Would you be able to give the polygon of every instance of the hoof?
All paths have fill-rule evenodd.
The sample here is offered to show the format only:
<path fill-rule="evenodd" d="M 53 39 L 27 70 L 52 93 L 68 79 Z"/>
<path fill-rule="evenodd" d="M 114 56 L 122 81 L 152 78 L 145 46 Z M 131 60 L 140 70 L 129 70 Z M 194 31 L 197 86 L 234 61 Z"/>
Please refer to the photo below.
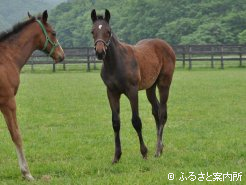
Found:
<path fill-rule="evenodd" d="M 121 157 L 121 154 L 123 153 L 119 152 L 117 153 L 116 153 L 113 160 L 112 159 L 112 164 L 114 164 L 118 163 Z"/>
<path fill-rule="evenodd" d="M 119 159 L 113 159 L 112 162 L 112 164 L 115 164 L 119 162 Z"/>
<path fill-rule="evenodd" d="M 155 157 L 160 157 L 163 151 L 163 149 L 164 147 L 162 143 L 159 147 L 158 145 L 156 152 Z"/>
<path fill-rule="evenodd" d="M 120 155 L 119 157 L 115 157 L 112 161 L 112 164 L 115 164 L 119 162 L 120 158 Z"/>
<path fill-rule="evenodd" d="M 146 160 L 147 160 L 147 153 L 144 157 L 143 155 L 143 159 Z"/>
<path fill-rule="evenodd" d="M 160 157 L 161 155 L 161 153 L 160 152 L 156 152 L 155 157 Z"/>
<path fill-rule="evenodd" d="M 148 150 L 146 146 L 144 146 L 140 149 L 143 159 L 147 159 L 147 156 Z"/>
<path fill-rule="evenodd" d="M 30 181 L 34 181 L 35 180 L 31 174 L 30 173 L 25 175 L 22 177 L 26 180 Z"/>

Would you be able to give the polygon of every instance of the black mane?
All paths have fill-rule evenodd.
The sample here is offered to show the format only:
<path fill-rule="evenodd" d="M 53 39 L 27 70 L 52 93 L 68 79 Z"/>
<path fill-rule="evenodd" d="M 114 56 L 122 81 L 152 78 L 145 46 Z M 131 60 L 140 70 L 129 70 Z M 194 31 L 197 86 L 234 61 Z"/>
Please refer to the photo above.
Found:
<path fill-rule="evenodd" d="M 36 21 L 36 17 L 33 17 L 31 18 L 26 21 L 15 24 L 12 28 L 13 29 L 10 29 L 6 31 L 1 32 L 0 35 L 0 42 L 4 41 L 5 40 L 11 36 L 12 35 L 17 33 L 23 29 L 25 27 L 30 24 L 34 22 L 35 19 Z"/>

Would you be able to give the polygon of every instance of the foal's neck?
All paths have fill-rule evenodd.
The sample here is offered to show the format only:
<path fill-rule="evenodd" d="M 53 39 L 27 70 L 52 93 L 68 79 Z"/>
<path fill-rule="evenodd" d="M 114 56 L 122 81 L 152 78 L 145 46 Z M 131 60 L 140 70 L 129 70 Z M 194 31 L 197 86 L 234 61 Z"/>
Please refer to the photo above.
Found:
<path fill-rule="evenodd" d="M 111 69 L 117 66 L 119 61 L 118 60 L 118 53 L 119 53 L 118 51 L 120 43 L 114 35 L 113 35 L 111 39 L 110 45 L 108 47 L 106 55 L 104 60 L 103 60 L 105 67 L 111 68 Z"/>
<path fill-rule="evenodd" d="M 11 62 L 15 63 L 17 67 L 19 70 L 20 71 L 21 69 L 26 63 L 33 52 L 33 51 L 37 49 L 37 44 L 35 44 L 35 40 L 38 34 L 37 35 L 38 30 L 37 32 L 38 27 L 34 26 L 35 23 L 30 23 L 32 24 L 28 25 L 17 33 L 5 41 L 3 42 L 8 42 L 9 45 L 7 53 L 9 53 L 11 58 Z"/>

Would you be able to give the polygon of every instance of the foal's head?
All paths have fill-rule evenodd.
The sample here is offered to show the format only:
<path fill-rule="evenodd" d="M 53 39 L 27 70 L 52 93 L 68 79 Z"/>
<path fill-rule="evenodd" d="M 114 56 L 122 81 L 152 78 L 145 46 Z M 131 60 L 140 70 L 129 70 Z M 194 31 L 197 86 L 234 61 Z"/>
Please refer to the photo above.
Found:
<path fill-rule="evenodd" d="M 53 29 L 51 25 L 47 22 L 48 17 L 48 13 L 47 10 L 45 10 L 42 15 L 36 18 L 36 21 L 39 26 L 39 28 L 38 30 L 40 33 L 37 39 L 37 43 L 38 49 L 43 51 L 48 54 L 49 54 L 49 56 L 53 58 L 55 62 L 61 62 L 64 58 L 64 52 L 56 37 L 56 33 Z M 32 16 L 28 13 L 29 18 L 33 18 L 33 16 Z"/>
<path fill-rule="evenodd" d="M 110 25 L 109 27 L 110 13 L 106 8 L 105 12 L 105 16 L 104 17 L 100 15 L 98 17 L 94 8 L 91 13 L 91 17 L 93 24 L 92 30 L 91 32 L 93 36 L 94 40 L 94 44 L 97 58 L 101 60 L 105 57 L 107 50 L 110 44 L 112 35 Z"/>

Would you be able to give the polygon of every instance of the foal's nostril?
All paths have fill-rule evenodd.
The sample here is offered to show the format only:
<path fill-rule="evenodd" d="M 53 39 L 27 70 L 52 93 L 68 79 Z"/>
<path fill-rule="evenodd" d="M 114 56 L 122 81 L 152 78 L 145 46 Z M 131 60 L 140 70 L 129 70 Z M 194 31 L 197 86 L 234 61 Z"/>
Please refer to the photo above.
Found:
<path fill-rule="evenodd" d="M 57 62 L 62 62 L 64 60 L 65 56 L 66 55 L 59 54 L 57 58 Z"/>

